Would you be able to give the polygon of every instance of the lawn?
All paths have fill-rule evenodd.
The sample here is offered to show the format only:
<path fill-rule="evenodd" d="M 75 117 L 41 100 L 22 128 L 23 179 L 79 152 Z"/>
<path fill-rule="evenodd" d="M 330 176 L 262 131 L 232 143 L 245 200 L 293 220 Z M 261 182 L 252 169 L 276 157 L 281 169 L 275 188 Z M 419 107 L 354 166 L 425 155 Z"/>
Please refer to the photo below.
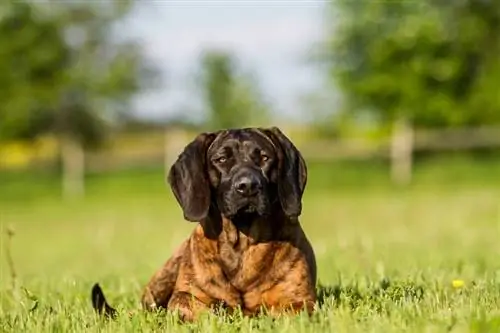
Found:
<path fill-rule="evenodd" d="M 418 166 L 414 185 L 404 189 L 388 185 L 385 166 L 379 163 L 355 164 L 312 164 L 301 221 L 316 251 L 319 272 L 321 304 L 312 319 L 301 315 L 294 317 L 248 319 L 239 317 L 207 315 L 195 324 L 179 324 L 172 314 L 137 314 L 130 319 L 125 312 L 138 309 L 141 288 L 181 241 L 187 237 L 194 224 L 186 222 L 158 170 L 124 172 L 106 175 L 89 175 L 86 200 L 62 203 L 58 198 L 58 183 L 52 178 L 34 174 L 1 175 L 0 180 L 0 225 L 2 229 L 2 250 L 0 262 L 0 332 L 191 332 L 195 331 L 224 332 L 248 331 L 299 332 L 500 332 L 500 162 L 494 159 L 489 161 L 455 160 L 424 162 Z M 100 282 L 110 302 L 125 313 L 115 321 L 108 322 L 97 319 L 90 306 L 90 289 L 94 282 Z M 17 288 L 12 290 L 11 272 L 6 259 L 6 232 L 8 225 L 15 231 L 10 248 L 17 276 Z"/>

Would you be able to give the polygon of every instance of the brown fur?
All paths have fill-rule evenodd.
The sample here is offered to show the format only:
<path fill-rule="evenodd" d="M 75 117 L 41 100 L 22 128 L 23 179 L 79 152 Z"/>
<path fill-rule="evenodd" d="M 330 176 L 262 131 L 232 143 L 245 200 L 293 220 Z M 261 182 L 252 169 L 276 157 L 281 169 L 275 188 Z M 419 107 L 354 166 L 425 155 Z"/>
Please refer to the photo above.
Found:
<path fill-rule="evenodd" d="M 230 311 L 239 308 L 247 315 L 257 315 L 265 308 L 272 314 L 305 310 L 310 314 L 313 310 L 315 302 L 316 267 L 315 256 L 311 245 L 305 235 L 296 215 L 287 215 L 279 204 L 274 204 L 270 214 L 257 217 L 248 224 L 239 224 L 212 207 L 199 222 L 188 239 L 183 243 L 172 256 L 153 276 L 145 288 L 141 300 L 144 308 L 150 310 L 161 308 L 179 311 L 181 318 L 187 321 L 195 320 L 200 313 L 221 305 Z M 285 151 L 275 151 L 278 161 L 273 168 L 283 168 Z M 276 141 L 276 137 L 271 137 L 270 144 Z M 275 144 L 271 144 L 272 149 L 278 150 Z M 278 182 L 284 180 L 278 177 Z M 302 190 L 305 185 L 304 178 Z"/>

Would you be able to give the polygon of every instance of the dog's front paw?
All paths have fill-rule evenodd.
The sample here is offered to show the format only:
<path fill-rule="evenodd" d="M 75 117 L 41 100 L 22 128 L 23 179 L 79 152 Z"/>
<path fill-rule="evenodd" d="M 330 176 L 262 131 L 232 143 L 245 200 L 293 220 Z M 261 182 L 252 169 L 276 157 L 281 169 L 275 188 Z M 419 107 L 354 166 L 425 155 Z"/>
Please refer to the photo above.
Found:
<path fill-rule="evenodd" d="M 180 307 L 176 309 L 180 321 L 185 322 L 191 322 L 195 320 L 193 311 L 189 308 L 185 307 Z"/>
<path fill-rule="evenodd" d="M 193 302 L 198 302 L 191 294 L 184 292 L 174 292 L 169 302 L 168 306 L 168 310 L 178 314 L 180 320 L 184 322 L 189 322 L 194 321 L 195 317 L 194 306 Z"/>

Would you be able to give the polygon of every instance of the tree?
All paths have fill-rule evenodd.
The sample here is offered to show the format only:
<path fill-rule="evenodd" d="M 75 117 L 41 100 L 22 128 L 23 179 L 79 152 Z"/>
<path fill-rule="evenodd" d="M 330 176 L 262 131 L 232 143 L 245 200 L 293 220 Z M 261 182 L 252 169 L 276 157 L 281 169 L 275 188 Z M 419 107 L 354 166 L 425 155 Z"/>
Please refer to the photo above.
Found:
<path fill-rule="evenodd" d="M 448 1 L 373 1 L 365 2 L 342 0 L 331 3 L 329 12 L 332 18 L 329 28 L 332 32 L 327 41 L 328 48 L 325 59 L 329 66 L 332 80 L 342 89 L 348 113 L 371 113 L 382 123 L 389 123 L 399 119 L 405 119 L 417 126 L 448 127 L 500 123 L 500 29 L 500 2 L 467 0 L 458 2 Z"/>
<path fill-rule="evenodd" d="M 80 194 L 83 190 L 84 161 L 83 156 L 84 149 L 95 148 L 102 144 L 108 129 L 109 120 L 126 111 L 130 98 L 144 87 L 151 74 L 137 42 L 120 40 L 116 36 L 114 26 L 132 9 L 133 1 L 111 0 L 99 2 L 55 2 L 48 4 L 35 4 L 22 1 L 12 2 L 5 6 L 8 12 L 0 21 L 0 39 L 3 43 L 0 58 L 0 67 L 4 75 L 0 81 L 6 89 L 0 93 L 1 111 L 0 138 L 7 139 L 23 138 L 32 139 L 49 132 L 59 138 L 63 169 L 63 183 L 66 194 Z"/>
<path fill-rule="evenodd" d="M 60 81 L 69 59 L 69 51 L 61 37 L 57 22 L 35 16 L 33 12 L 33 7 L 23 2 L 10 2 L 2 5 L 4 14 L 0 21 L 0 70 L 1 74 L 0 79 L 0 120 L 0 139 L 9 139 L 13 138 L 32 139 L 50 127 L 53 109 L 56 103 L 57 94 L 53 83 Z"/>
<path fill-rule="evenodd" d="M 263 101 L 262 97 L 257 89 L 257 84 L 253 81 L 249 75 L 243 75 L 237 72 L 234 61 L 229 54 L 215 51 L 204 53 L 202 60 L 202 87 L 204 98 L 208 111 L 208 124 L 213 128 L 229 128 L 261 124 L 266 121 L 269 113 L 267 104 Z"/>
<path fill-rule="evenodd" d="M 237 114 L 240 113 L 244 115 L 244 117 L 240 119 L 240 126 L 262 126 L 270 120 L 270 109 L 269 105 L 265 100 L 258 88 L 258 84 L 253 76 L 249 74 L 241 74 L 236 79 L 233 89 L 233 113 Z"/>

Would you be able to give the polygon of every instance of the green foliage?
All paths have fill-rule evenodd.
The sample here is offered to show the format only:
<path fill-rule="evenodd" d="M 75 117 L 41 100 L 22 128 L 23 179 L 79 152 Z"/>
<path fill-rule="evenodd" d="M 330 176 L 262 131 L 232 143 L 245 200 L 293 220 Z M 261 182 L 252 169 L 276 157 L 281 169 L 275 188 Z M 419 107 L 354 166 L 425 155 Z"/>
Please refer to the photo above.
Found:
<path fill-rule="evenodd" d="M 216 53 L 208 53 L 204 56 L 202 65 L 204 71 L 203 75 L 204 79 L 205 98 L 211 113 L 210 116 L 210 121 L 214 127 L 218 126 L 223 127 L 232 127 L 234 120 L 232 105 L 232 91 L 234 83 L 234 72 L 232 60 L 228 55 Z"/>
<path fill-rule="evenodd" d="M 265 102 L 258 88 L 257 82 L 249 75 L 240 75 L 237 79 L 233 88 L 233 117 L 239 114 L 245 118 L 239 118 L 239 126 L 264 126 L 269 121 L 270 113 L 269 105 Z M 234 124 L 238 126 L 238 122 L 236 120 Z"/>
<path fill-rule="evenodd" d="M 208 109 L 208 122 L 213 129 L 228 128 L 261 124 L 267 120 L 268 112 L 268 106 L 263 102 L 259 93 L 256 88 L 256 83 L 247 76 L 241 75 L 237 72 L 235 61 L 230 55 L 222 52 L 212 51 L 204 54 L 202 61 L 202 86 L 204 98 Z"/>
<path fill-rule="evenodd" d="M 3 6 L 6 14 L 0 18 L 0 69 L 3 74 L 0 82 L 4 88 L 0 93 L 0 139 L 33 138 L 46 132 L 69 135 L 86 145 L 96 145 L 103 141 L 107 122 L 115 115 L 127 111 L 128 102 L 133 95 L 144 87 L 151 74 L 137 42 L 120 40 L 116 35 L 115 24 L 124 18 L 133 6 L 133 1 L 110 1 L 100 2 L 70 2 L 34 3 L 26 1 L 15 1 Z"/>
<path fill-rule="evenodd" d="M 402 116 L 408 118 L 420 126 L 458 126 L 500 123 L 500 37 L 500 3 L 496 1 L 478 1 L 470 0 L 457 2 L 431 1 L 373 1 L 365 2 L 342 0 L 333 2 L 330 7 L 332 35 L 328 42 L 329 47 L 327 59 L 331 69 L 331 77 L 344 93 L 348 111 L 373 113 L 379 121 L 386 122 Z"/>
<path fill-rule="evenodd" d="M 50 126 L 51 110 L 56 106 L 56 97 L 54 83 L 60 81 L 69 59 L 69 52 L 60 35 L 59 27 L 55 21 L 35 15 L 33 7 L 24 2 L 15 2 L 2 6 L 3 14 L 0 20 L 0 80 L 1 87 L 0 92 L 0 139 L 14 137 L 31 138 Z"/>

